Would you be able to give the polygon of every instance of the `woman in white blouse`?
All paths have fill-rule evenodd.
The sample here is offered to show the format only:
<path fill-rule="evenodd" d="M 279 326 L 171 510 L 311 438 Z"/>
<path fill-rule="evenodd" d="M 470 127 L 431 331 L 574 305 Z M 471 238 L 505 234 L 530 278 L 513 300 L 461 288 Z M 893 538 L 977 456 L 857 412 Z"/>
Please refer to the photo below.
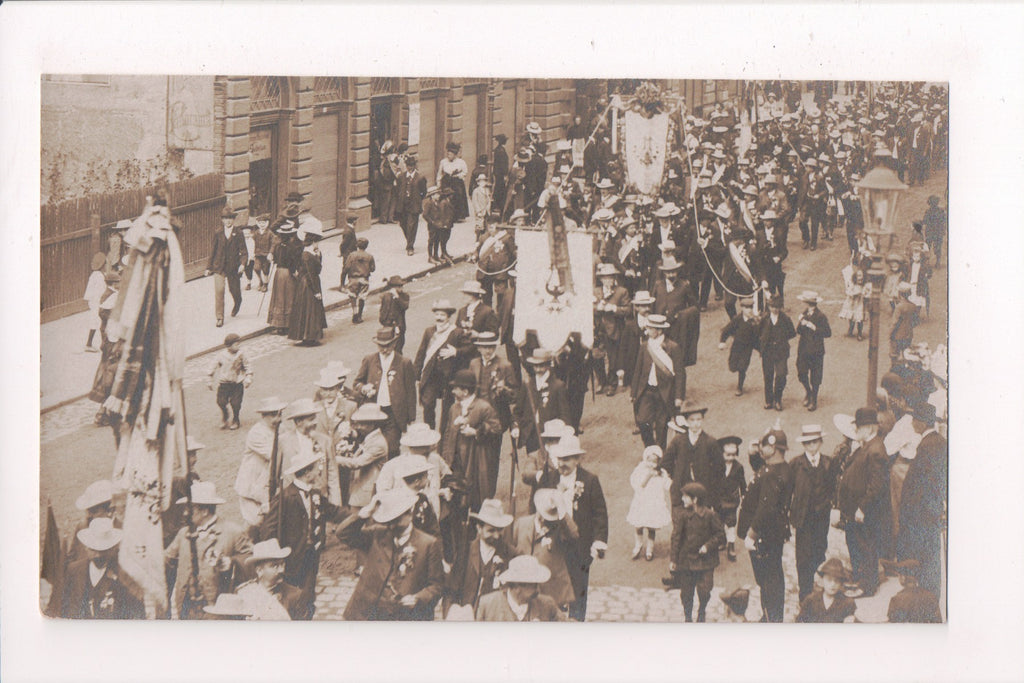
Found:
<path fill-rule="evenodd" d="M 466 163 L 459 155 L 462 146 L 454 141 L 446 144 L 446 157 L 440 161 L 436 180 L 436 184 L 442 189 L 449 188 L 453 191 L 452 203 L 455 222 L 467 219 L 469 215 L 469 207 L 466 186 L 466 179 L 468 175 L 468 168 Z"/>

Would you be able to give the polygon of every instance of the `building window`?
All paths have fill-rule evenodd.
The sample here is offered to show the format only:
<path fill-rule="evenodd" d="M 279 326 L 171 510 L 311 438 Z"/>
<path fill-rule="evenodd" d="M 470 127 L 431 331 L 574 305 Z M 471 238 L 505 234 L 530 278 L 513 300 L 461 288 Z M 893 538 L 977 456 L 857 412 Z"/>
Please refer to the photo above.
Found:
<path fill-rule="evenodd" d="M 395 78 L 379 77 L 374 77 L 370 79 L 371 89 L 371 97 L 384 95 L 388 95 L 396 93 L 399 79 Z"/>
<path fill-rule="evenodd" d="M 314 103 L 318 105 L 340 102 L 344 99 L 345 89 L 345 79 L 341 77 L 314 77 Z"/>
<path fill-rule="evenodd" d="M 110 86 L 110 75 L 84 74 L 50 74 L 43 77 L 45 81 L 54 83 L 77 84 L 99 85 Z"/>
<path fill-rule="evenodd" d="M 254 76 L 250 78 L 251 92 L 251 112 L 274 111 L 282 108 L 282 103 L 280 78 L 269 76 Z"/>

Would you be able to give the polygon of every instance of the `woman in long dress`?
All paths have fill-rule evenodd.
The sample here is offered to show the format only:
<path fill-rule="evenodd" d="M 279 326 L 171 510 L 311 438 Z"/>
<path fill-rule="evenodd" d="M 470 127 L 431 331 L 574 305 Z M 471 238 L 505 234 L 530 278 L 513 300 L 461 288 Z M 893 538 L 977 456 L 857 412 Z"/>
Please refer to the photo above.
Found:
<path fill-rule="evenodd" d="M 465 160 L 458 156 L 462 146 L 450 141 L 446 146 L 446 157 L 440 161 L 436 180 L 436 184 L 442 189 L 450 188 L 453 194 L 452 199 L 452 205 L 454 212 L 454 220 L 457 222 L 465 220 L 469 215 L 469 206 L 466 185 L 466 180 L 468 173 L 468 168 Z"/>
<path fill-rule="evenodd" d="M 297 236 L 302 240 L 303 247 L 295 280 L 295 289 L 291 310 L 288 337 L 302 345 L 318 345 L 327 326 L 320 277 L 322 266 L 322 257 L 316 244 L 322 239 L 322 232 L 300 231 Z"/>
<path fill-rule="evenodd" d="M 290 326 L 290 315 L 294 294 L 294 280 L 301 260 L 302 246 L 295 237 L 298 225 L 297 218 L 283 218 L 279 220 L 275 230 L 278 238 L 272 250 L 273 261 L 276 266 L 274 276 L 268 312 L 268 324 L 275 329 L 277 334 L 285 334 Z"/>

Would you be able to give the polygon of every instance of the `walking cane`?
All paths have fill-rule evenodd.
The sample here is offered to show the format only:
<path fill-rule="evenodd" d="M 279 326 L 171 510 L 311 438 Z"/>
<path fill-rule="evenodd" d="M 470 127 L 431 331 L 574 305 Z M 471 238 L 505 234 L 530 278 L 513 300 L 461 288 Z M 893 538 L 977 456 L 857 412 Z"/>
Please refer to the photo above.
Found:
<path fill-rule="evenodd" d="M 266 297 L 267 292 L 269 289 L 275 272 L 277 267 L 277 262 L 271 264 L 271 268 L 267 276 L 267 289 L 262 292 L 261 295 L 257 311 L 257 317 L 259 317 Z"/>
<path fill-rule="evenodd" d="M 509 506 L 511 515 L 515 518 L 517 505 L 516 496 L 516 473 L 518 461 L 518 453 L 517 442 L 510 434 L 511 452 L 512 456 L 510 470 L 510 480 L 509 493 L 510 499 Z"/>

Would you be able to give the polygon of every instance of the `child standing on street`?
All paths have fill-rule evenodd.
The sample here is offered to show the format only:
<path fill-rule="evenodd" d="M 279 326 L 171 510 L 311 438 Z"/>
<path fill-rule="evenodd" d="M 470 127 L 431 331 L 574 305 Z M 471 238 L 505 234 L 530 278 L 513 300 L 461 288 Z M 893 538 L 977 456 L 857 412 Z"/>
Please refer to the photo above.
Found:
<path fill-rule="evenodd" d="M 865 298 L 870 296 L 871 290 L 871 284 L 865 282 L 864 271 L 851 265 L 847 265 L 842 272 L 844 279 L 846 297 L 839 314 L 840 318 L 848 321 L 849 325 L 846 337 L 853 337 L 856 325 L 856 337 L 858 341 L 862 340 L 865 303 Z"/>
<path fill-rule="evenodd" d="M 718 514 L 725 527 L 727 558 L 730 562 L 736 562 L 735 548 L 736 536 L 737 514 L 740 503 L 746 492 L 746 481 L 744 469 L 738 458 L 738 449 L 743 440 L 737 436 L 728 436 L 718 439 L 718 443 L 721 448 L 725 462 L 725 475 L 722 481 L 722 488 L 719 498 L 719 507 Z"/>
<path fill-rule="evenodd" d="M 365 238 L 357 238 L 357 249 L 345 257 L 341 279 L 341 289 L 348 292 L 352 313 L 352 322 L 357 324 L 363 321 L 363 313 L 366 298 L 369 288 L 369 277 L 376 269 L 375 259 L 367 250 L 370 242 Z"/>
<path fill-rule="evenodd" d="M 217 385 L 216 402 L 222 413 L 222 422 L 221 429 L 237 430 L 240 426 L 239 416 L 245 388 L 251 385 L 253 377 L 252 366 L 241 349 L 240 338 L 237 334 L 231 333 L 226 336 L 224 341 L 225 349 L 217 355 L 215 362 L 209 374 L 210 378 L 207 385 L 211 391 Z M 234 415 L 229 414 L 229 405 Z"/>
<path fill-rule="evenodd" d="M 106 284 L 103 270 L 106 264 L 106 256 L 98 251 L 92 258 L 91 265 L 91 271 L 83 297 L 88 305 L 90 314 L 89 323 L 89 331 L 85 351 L 92 352 L 98 352 L 100 348 L 92 346 L 96 332 L 100 329 L 101 321 L 99 313 L 100 309 L 100 303 L 106 290 Z M 100 344 L 104 341 L 101 337 Z"/>
<path fill-rule="evenodd" d="M 259 281 L 259 292 L 266 292 L 268 288 L 270 269 L 270 255 L 273 250 L 275 239 L 274 233 L 269 228 L 269 214 L 262 214 L 256 217 L 256 230 L 253 235 L 254 247 L 254 269 Z"/>
<path fill-rule="evenodd" d="M 635 543 L 632 554 L 632 559 L 637 559 L 644 548 L 644 538 L 646 534 L 646 548 L 645 557 L 649 562 L 654 556 L 655 531 L 671 523 L 671 515 L 666 495 L 672 482 L 666 471 L 660 467 L 663 454 L 660 446 L 652 445 L 644 449 L 641 461 L 632 472 L 630 480 L 634 493 L 627 517 L 627 522 L 635 528 Z"/>
<path fill-rule="evenodd" d="M 673 533 L 672 545 L 673 559 L 670 569 L 677 573 L 685 622 L 692 622 L 693 601 L 695 589 L 699 600 L 697 618 L 697 623 L 706 621 L 706 608 L 712 592 L 715 568 L 719 563 L 718 549 L 725 543 L 724 527 L 714 510 L 708 506 L 708 493 L 705 487 L 697 482 L 688 482 L 681 491 L 684 510 Z"/>

